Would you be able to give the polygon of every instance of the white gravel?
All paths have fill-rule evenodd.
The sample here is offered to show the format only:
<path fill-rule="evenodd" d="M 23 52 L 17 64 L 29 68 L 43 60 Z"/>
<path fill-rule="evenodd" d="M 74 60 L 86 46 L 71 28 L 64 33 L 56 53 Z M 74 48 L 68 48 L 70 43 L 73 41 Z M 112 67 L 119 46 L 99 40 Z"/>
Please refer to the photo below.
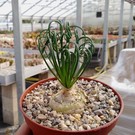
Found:
<path fill-rule="evenodd" d="M 118 115 L 120 108 L 120 103 L 119 103 L 117 95 L 114 95 L 114 94 L 111 89 L 98 82 L 94 81 L 93 80 L 89 82 L 84 80 L 80 80 L 76 83 L 78 87 L 83 89 L 86 93 L 88 97 L 88 99 L 86 105 L 82 114 L 66 114 L 58 113 L 50 108 L 48 104 L 51 96 L 61 89 L 60 85 L 59 87 L 57 80 L 53 81 L 47 82 L 40 86 L 39 86 L 32 91 L 26 96 L 23 102 L 23 109 L 29 118 L 30 118 L 34 121 L 44 126 L 55 128 L 60 130 L 75 131 L 87 130 L 96 128 L 105 124 L 113 119 Z"/>

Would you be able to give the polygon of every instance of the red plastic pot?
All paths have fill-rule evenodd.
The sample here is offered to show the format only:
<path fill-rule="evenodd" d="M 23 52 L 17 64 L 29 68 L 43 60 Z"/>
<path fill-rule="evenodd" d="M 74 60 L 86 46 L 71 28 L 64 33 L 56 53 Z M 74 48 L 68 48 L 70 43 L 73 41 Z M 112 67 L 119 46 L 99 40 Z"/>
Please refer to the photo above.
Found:
<path fill-rule="evenodd" d="M 32 130 L 33 134 L 34 135 L 108 135 L 108 134 L 113 128 L 115 126 L 117 121 L 123 110 L 124 106 L 123 100 L 122 99 L 120 95 L 112 88 L 106 84 L 102 82 L 95 80 L 95 81 L 99 82 L 113 90 L 114 94 L 118 96 L 120 103 L 121 106 L 119 114 L 111 121 L 104 125 L 94 129 L 81 131 L 63 131 L 47 127 L 40 125 L 37 123 L 33 121 L 28 117 L 27 116 L 23 110 L 22 107 L 22 103 L 26 95 L 30 92 L 36 87 L 39 85 L 40 85 L 46 82 L 46 81 L 55 80 L 57 79 L 55 78 L 51 78 L 49 79 L 45 79 L 38 82 L 32 85 L 28 88 L 26 90 L 22 95 L 20 99 L 20 108 L 22 112 L 26 122 L 30 129 Z M 87 78 L 85 78 L 83 77 L 84 80 L 88 80 L 89 81 L 93 79 Z"/>

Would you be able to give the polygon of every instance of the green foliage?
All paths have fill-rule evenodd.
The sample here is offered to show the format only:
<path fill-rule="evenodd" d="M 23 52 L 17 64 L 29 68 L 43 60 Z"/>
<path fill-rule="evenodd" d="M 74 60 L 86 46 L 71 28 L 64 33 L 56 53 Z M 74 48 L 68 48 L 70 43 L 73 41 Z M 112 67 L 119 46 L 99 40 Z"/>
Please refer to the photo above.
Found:
<path fill-rule="evenodd" d="M 99 27 L 89 27 L 91 26 L 85 28 L 89 35 L 96 34 L 94 35 L 103 34 L 103 28 Z"/>
<path fill-rule="evenodd" d="M 0 34 L 13 34 L 13 31 L 4 30 L 0 30 Z"/>
<path fill-rule="evenodd" d="M 41 32 L 39 36 L 37 38 L 38 48 L 46 64 L 50 70 L 53 74 L 65 88 L 71 88 L 73 85 L 82 74 L 84 71 L 87 65 L 90 61 L 94 52 L 94 47 L 93 43 L 91 39 L 85 35 L 84 31 L 80 27 L 76 26 L 73 26 L 71 27 L 68 22 L 64 27 L 60 21 L 53 21 L 51 22 L 50 22 L 47 30 Z M 60 28 L 56 30 L 52 29 L 51 28 L 52 23 L 57 23 L 59 27 Z M 48 58 L 50 62 L 54 69 L 53 71 L 48 63 L 46 58 Z M 79 32 L 83 33 L 81 35 L 83 36 L 79 36 Z"/>
<path fill-rule="evenodd" d="M 12 59 L 0 58 L 0 64 L 5 62 L 9 62 L 10 66 L 13 64 L 13 60 Z"/>

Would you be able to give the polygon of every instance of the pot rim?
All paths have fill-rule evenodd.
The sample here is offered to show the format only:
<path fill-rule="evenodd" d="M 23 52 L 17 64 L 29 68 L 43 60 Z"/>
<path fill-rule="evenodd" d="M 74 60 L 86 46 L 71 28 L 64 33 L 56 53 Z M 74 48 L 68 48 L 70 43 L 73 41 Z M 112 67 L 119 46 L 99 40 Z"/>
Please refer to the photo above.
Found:
<path fill-rule="evenodd" d="M 112 120 L 109 122 L 108 122 L 105 124 L 96 128 L 88 130 L 76 131 L 66 131 L 53 128 L 50 128 L 46 126 L 43 126 L 35 122 L 29 118 L 23 110 L 22 106 L 22 102 L 24 98 L 27 94 L 28 93 L 32 91 L 33 89 L 39 85 L 40 85 L 46 82 L 46 81 L 57 80 L 56 78 L 49 78 L 41 80 L 33 84 L 24 91 L 20 98 L 20 102 L 19 103 L 20 109 L 24 116 L 26 118 L 30 121 L 38 126 L 43 127 L 41 128 L 46 128 L 46 129 L 55 131 L 63 133 L 65 132 L 70 133 L 72 133 L 70 132 L 75 133 L 79 132 L 83 133 L 91 131 L 96 131 L 107 127 L 114 123 L 116 120 L 117 122 L 118 117 L 122 114 L 124 107 L 124 103 L 120 94 L 113 88 L 107 84 L 98 80 L 93 79 L 85 77 L 80 77 L 79 79 L 89 80 L 89 81 L 93 80 L 94 81 L 99 82 L 104 85 L 111 89 L 112 89 L 112 90 L 115 94 L 116 95 L 118 96 L 120 104 L 120 111 L 118 115 Z"/>

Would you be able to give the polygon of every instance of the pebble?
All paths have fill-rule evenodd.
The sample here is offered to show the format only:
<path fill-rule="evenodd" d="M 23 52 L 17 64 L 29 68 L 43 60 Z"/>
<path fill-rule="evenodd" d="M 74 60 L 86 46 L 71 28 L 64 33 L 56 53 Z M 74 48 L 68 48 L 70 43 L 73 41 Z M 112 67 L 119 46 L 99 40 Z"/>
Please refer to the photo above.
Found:
<path fill-rule="evenodd" d="M 99 100 L 101 101 L 105 100 L 105 96 L 103 95 L 99 95 Z"/>
<path fill-rule="evenodd" d="M 45 120 L 46 118 L 46 116 L 42 114 L 38 114 L 37 118 L 40 120 Z"/>
<path fill-rule="evenodd" d="M 91 95 L 93 95 L 97 94 L 97 90 L 95 89 L 91 91 Z"/>
<path fill-rule="evenodd" d="M 77 130 L 82 131 L 84 130 L 83 126 L 79 126 L 79 129 Z"/>
<path fill-rule="evenodd" d="M 71 124 L 70 120 L 66 120 L 65 123 L 67 126 L 71 125 Z"/>
<path fill-rule="evenodd" d="M 110 110 L 110 114 L 111 116 L 115 116 L 115 112 L 116 113 L 114 110 Z"/>
<path fill-rule="evenodd" d="M 92 129 L 91 128 L 89 124 L 83 124 L 83 128 L 86 130 Z"/>
<path fill-rule="evenodd" d="M 31 118 L 32 118 L 32 112 L 28 110 L 26 113 L 27 116 Z"/>
<path fill-rule="evenodd" d="M 37 96 L 34 96 L 34 99 L 37 101 L 41 98 Z"/>
<path fill-rule="evenodd" d="M 93 121 L 95 119 L 91 116 L 87 116 L 87 118 L 91 121 Z"/>
<path fill-rule="evenodd" d="M 102 115 L 103 113 L 103 109 L 99 109 L 94 111 L 95 115 Z"/>
<path fill-rule="evenodd" d="M 91 127 L 92 129 L 98 127 L 100 125 L 96 123 L 94 124 L 92 124 Z"/>
<path fill-rule="evenodd" d="M 100 116 L 101 120 L 105 120 L 106 119 L 105 116 L 102 115 Z"/>
<path fill-rule="evenodd" d="M 33 103 L 32 105 L 31 103 L 27 105 L 27 109 L 29 110 L 32 109 L 33 105 Z"/>
<path fill-rule="evenodd" d="M 45 107 L 41 109 L 41 111 L 44 115 L 45 114 L 47 113 L 47 109 Z"/>
<path fill-rule="evenodd" d="M 72 124 L 70 127 L 69 125 L 69 129 L 71 129 L 71 131 L 76 131 L 76 130 Z"/>
<path fill-rule="evenodd" d="M 113 101 L 111 99 L 109 100 L 108 101 L 109 105 L 114 105 Z"/>
<path fill-rule="evenodd" d="M 62 121 L 59 125 L 62 130 L 69 130 L 68 126 Z"/>
<path fill-rule="evenodd" d="M 35 123 L 36 122 L 40 124 L 42 122 L 38 119 L 35 119 Z"/>
<path fill-rule="evenodd" d="M 41 125 L 59 129 L 59 130 L 70 131 L 68 130 L 75 131 L 80 131 L 93 129 L 103 125 L 115 118 L 118 114 L 119 113 L 120 105 L 118 98 L 113 92 L 111 88 L 106 87 L 102 84 L 93 80 L 89 82 L 84 80 L 78 80 L 77 83 L 78 87 L 85 91 L 87 95 L 88 99 L 85 107 L 83 113 L 79 114 L 80 113 L 70 114 L 66 114 L 58 113 L 50 108 L 48 104 L 50 99 L 52 95 L 53 94 L 57 93 L 62 87 L 59 85 L 57 81 L 53 81 L 47 82 L 36 88 L 27 95 L 23 102 L 23 109 L 28 117 L 30 118 Z"/>
<path fill-rule="evenodd" d="M 74 114 L 74 117 L 79 120 L 80 120 L 81 116 L 80 114 Z M 72 119 L 72 118 L 71 117 L 71 119 Z M 74 119 L 74 118 L 73 117 L 73 119 Z"/>
<path fill-rule="evenodd" d="M 61 120 L 59 119 L 55 119 L 52 123 L 53 126 L 59 125 L 61 122 Z"/>
<path fill-rule="evenodd" d="M 39 92 L 34 92 L 34 95 L 39 95 L 41 93 Z"/>
<path fill-rule="evenodd" d="M 95 104 L 92 109 L 94 111 L 99 109 L 100 108 L 99 105 Z"/>
<path fill-rule="evenodd" d="M 97 123 L 100 123 L 101 119 L 100 117 L 96 115 L 95 117 L 94 115 L 94 119 L 95 119 Z"/>
<path fill-rule="evenodd" d="M 54 117 L 57 117 L 57 112 L 55 110 L 51 112 Z"/>
<path fill-rule="evenodd" d="M 71 115 L 69 116 L 69 120 L 74 121 L 75 119 L 75 117 Z"/>
<path fill-rule="evenodd" d="M 52 127 L 52 123 L 51 122 L 47 122 L 47 126 L 50 127 Z"/>

